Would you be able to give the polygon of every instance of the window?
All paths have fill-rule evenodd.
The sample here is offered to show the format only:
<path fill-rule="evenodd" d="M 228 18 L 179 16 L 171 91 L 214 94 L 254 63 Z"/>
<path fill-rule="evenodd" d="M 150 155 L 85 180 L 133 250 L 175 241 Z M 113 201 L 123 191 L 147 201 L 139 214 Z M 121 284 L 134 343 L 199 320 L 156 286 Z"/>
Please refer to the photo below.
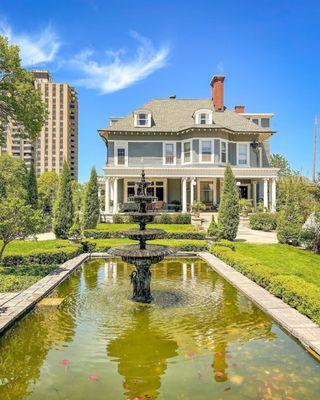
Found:
<path fill-rule="evenodd" d="M 269 118 L 261 118 L 261 127 L 268 127 L 270 126 L 270 122 Z"/>
<path fill-rule="evenodd" d="M 164 143 L 164 164 L 167 165 L 171 165 L 175 164 L 175 143 Z"/>
<path fill-rule="evenodd" d="M 220 159 L 221 163 L 226 163 L 227 161 L 227 142 L 225 141 L 220 141 L 220 147 L 221 145 L 220 150 L 221 150 Z"/>
<path fill-rule="evenodd" d="M 151 114 L 146 112 L 139 112 L 135 114 L 134 115 L 134 124 L 135 126 L 144 127 L 151 127 Z"/>
<path fill-rule="evenodd" d="M 117 164 L 120 165 L 125 165 L 125 149 L 123 148 L 118 148 L 117 151 Z"/>
<path fill-rule="evenodd" d="M 119 143 L 115 143 L 115 163 L 116 165 L 120 165 L 127 166 L 128 164 L 128 159 L 127 154 L 128 156 L 128 146 L 127 142 L 117 142 Z"/>
<path fill-rule="evenodd" d="M 208 124 L 208 114 L 204 113 L 201 113 L 200 116 L 200 124 Z"/>
<path fill-rule="evenodd" d="M 190 163 L 191 161 L 191 141 L 186 141 L 188 142 L 183 142 L 183 163 Z"/>
<path fill-rule="evenodd" d="M 204 125 L 211 124 L 213 123 L 212 118 L 212 110 L 208 109 L 204 109 L 200 110 L 197 110 L 194 115 L 195 120 L 195 124 L 200 125 Z"/>
<path fill-rule="evenodd" d="M 248 145 L 247 143 L 241 144 L 243 143 L 238 143 L 238 163 L 240 166 L 244 166 L 248 165 Z"/>
<path fill-rule="evenodd" d="M 212 160 L 212 141 L 210 140 L 202 140 L 201 143 L 201 162 L 205 163 L 206 162 L 211 162 Z"/>
<path fill-rule="evenodd" d="M 253 118 L 252 121 L 254 123 L 257 125 L 259 125 L 259 119 L 257 118 Z"/>
<path fill-rule="evenodd" d="M 155 197 L 160 201 L 164 201 L 164 181 L 151 181 L 149 187 L 148 185 L 147 191 L 148 195 Z M 127 197 L 128 199 L 134 195 L 135 193 L 135 185 L 136 183 L 132 181 L 128 182 L 127 183 Z"/>

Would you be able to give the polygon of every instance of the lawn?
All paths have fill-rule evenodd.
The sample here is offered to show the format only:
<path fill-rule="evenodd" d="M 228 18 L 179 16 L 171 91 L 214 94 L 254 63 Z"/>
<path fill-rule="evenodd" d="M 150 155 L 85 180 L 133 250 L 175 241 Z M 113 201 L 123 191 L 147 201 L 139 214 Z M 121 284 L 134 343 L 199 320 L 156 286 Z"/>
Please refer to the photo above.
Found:
<path fill-rule="evenodd" d="M 196 228 L 191 224 L 150 224 L 152 225 L 148 225 L 149 229 L 162 229 L 169 233 L 178 232 L 196 232 Z M 101 223 L 99 224 L 98 224 L 96 229 L 104 231 L 113 232 L 130 229 L 134 229 L 139 227 L 138 224 L 117 224 L 105 223 Z"/>
<path fill-rule="evenodd" d="M 9 243 L 4 252 L 4 256 L 19 255 L 26 255 L 34 253 L 35 251 L 40 252 L 52 251 L 53 250 L 65 247 L 72 248 L 72 247 L 76 248 L 77 245 L 72 244 L 68 241 L 70 240 L 55 239 L 57 240 L 35 241 L 28 241 L 16 240 Z M 1 240 L 0 243 L 1 245 Z"/>
<path fill-rule="evenodd" d="M 259 262 L 273 269 L 280 274 L 288 274 L 297 276 L 320 287 L 320 255 L 315 254 L 307 250 L 302 250 L 289 245 L 273 244 L 234 243 L 236 248 L 236 252 L 246 256 L 253 257 Z"/>

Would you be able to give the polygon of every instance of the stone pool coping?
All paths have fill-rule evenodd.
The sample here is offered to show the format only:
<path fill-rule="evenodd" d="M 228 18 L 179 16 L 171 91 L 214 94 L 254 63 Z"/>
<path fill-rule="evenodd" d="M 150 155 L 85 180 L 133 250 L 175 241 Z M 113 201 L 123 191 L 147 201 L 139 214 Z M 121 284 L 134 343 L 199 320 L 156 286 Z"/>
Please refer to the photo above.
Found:
<path fill-rule="evenodd" d="M 270 316 L 286 331 L 295 338 L 308 350 L 310 350 L 320 356 L 320 326 L 266 290 L 215 256 L 208 252 L 201 252 L 197 255 L 205 261 L 215 271 L 240 291 L 246 295 L 249 299 Z"/>

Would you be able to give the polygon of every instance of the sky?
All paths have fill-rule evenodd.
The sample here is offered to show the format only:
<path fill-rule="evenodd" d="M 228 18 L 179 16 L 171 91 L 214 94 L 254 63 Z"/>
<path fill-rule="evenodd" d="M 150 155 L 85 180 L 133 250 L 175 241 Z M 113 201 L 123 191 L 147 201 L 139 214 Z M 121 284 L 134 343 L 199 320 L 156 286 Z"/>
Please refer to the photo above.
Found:
<path fill-rule="evenodd" d="M 275 1 L 155 0 L 66 0 L 62 1 L 10 0 L 0 0 L 0 33 L 7 35 L 11 42 L 20 45 L 23 65 L 27 68 L 49 68 L 55 82 L 66 82 L 77 88 L 79 101 L 79 182 L 87 181 L 92 165 L 96 167 L 100 175 L 106 159 L 105 145 L 97 133 L 98 129 L 108 125 L 108 116 L 124 116 L 152 98 L 166 98 L 173 94 L 180 98 L 210 98 L 210 78 L 215 74 L 225 74 L 225 105 L 231 109 L 237 104 L 244 104 L 247 112 L 271 112 L 275 114 L 270 127 L 277 132 L 271 140 L 271 152 L 283 154 L 294 168 L 310 176 L 312 163 L 313 123 L 316 114 L 320 115 L 320 3 L 316 1 L 280 0 Z"/>

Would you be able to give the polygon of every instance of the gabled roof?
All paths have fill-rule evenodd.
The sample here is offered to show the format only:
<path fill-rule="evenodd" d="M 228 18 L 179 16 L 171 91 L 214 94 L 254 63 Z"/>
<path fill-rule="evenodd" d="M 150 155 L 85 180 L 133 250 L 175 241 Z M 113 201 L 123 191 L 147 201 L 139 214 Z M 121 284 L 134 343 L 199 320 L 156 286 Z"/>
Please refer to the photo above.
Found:
<path fill-rule="evenodd" d="M 242 115 L 226 109 L 222 112 L 215 112 L 212 101 L 208 99 L 155 99 L 142 105 L 136 110 L 147 109 L 152 113 L 152 126 L 147 128 L 145 127 L 135 127 L 132 113 L 124 117 L 112 125 L 99 130 L 101 133 L 108 132 L 179 132 L 194 128 L 200 129 L 221 128 L 227 129 L 234 132 L 249 133 L 269 133 L 269 135 L 273 133 L 269 128 L 263 128 L 250 121 Z M 193 117 L 195 112 L 200 109 L 209 109 L 213 111 L 213 124 L 207 125 L 196 125 Z"/>

